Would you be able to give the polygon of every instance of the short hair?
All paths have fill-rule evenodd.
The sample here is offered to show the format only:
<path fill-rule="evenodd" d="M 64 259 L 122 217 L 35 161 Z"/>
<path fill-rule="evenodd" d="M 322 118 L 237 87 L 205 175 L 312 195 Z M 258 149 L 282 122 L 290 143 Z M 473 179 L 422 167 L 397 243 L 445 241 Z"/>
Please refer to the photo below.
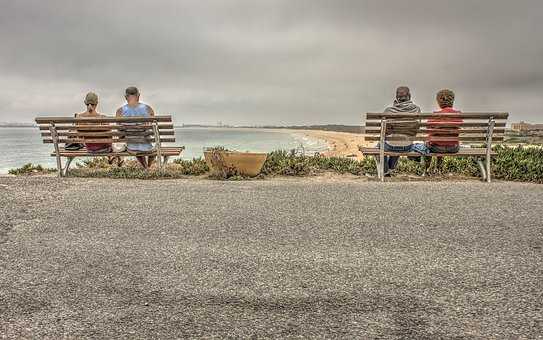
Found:
<path fill-rule="evenodd" d="M 410 93 L 410 88 L 406 86 L 399 86 L 398 88 L 397 86 L 396 92 L 400 92 L 398 91 L 403 90 L 406 91 L 409 95 Z"/>
<path fill-rule="evenodd" d="M 133 86 L 129 86 L 131 87 L 126 88 L 125 92 L 125 96 L 134 95 L 138 95 L 140 94 L 138 88 Z"/>
<path fill-rule="evenodd" d="M 453 91 L 449 89 L 442 89 L 437 93 L 436 98 L 437 101 L 440 108 L 451 107 L 453 107 L 455 98 L 455 95 Z"/>
<path fill-rule="evenodd" d="M 97 105 L 98 103 L 98 96 L 97 94 L 93 92 L 88 92 L 86 96 L 84 101 L 85 105 L 92 104 Z"/>

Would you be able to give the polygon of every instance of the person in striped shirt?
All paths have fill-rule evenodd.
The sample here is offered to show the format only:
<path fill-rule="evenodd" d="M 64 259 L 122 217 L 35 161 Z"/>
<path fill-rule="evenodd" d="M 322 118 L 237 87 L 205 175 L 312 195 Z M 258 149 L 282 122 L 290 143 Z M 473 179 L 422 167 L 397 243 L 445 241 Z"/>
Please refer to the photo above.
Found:
<path fill-rule="evenodd" d="M 439 111 L 434 111 L 435 114 L 439 114 L 439 117 L 427 119 L 427 125 L 428 136 L 426 145 L 431 153 L 454 153 L 458 152 L 459 148 L 458 130 L 463 121 L 457 114 L 462 112 L 453 108 L 455 97 L 454 91 L 448 89 L 444 89 L 437 92 L 436 99 L 440 109 Z"/>
<path fill-rule="evenodd" d="M 433 112 L 439 116 L 428 119 L 427 124 L 427 135 L 426 148 L 427 152 L 440 154 L 457 153 L 459 150 L 459 128 L 463 121 L 458 115 L 461 111 L 454 108 L 455 93 L 449 89 L 444 89 L 437 92 L 436 99 L 440 110 Z M 441 172 L 443 157 L 437 157 L 436 169 Z M 431 158 L 427 156 L 423 158 L 425 170 L 426 171 L 430 164 Z"/>

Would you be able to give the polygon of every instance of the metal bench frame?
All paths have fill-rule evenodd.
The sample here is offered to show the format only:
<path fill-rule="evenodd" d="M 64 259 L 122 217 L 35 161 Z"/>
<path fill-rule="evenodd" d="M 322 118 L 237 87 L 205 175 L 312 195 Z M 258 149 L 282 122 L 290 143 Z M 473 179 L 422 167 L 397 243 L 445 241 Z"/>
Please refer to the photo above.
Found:
<path fill-rule="evenodd" d="M 171 116 L 155 116 L 146 118 L 141 117 L 123 118 L 110 117 L 106 118 L 81 118 L 59 117 L 40 117 L 36 118 L 36 122 L 40 125 L 48 125 L 54 149 L 52 156 L 56 157 L 57 168 L 59 177 L 63 177 L 67 176 L 69 168 L 73 160 L 77 157 L 91 157 L 118 156 L 122 157 L 129 156 L 157 156 L 157 161 L 158 169 L 162 172 L 169 157 L 178 155 L 186 148 L 183 146 L 174 148 L 170 147 L 163 148 L 159 128 L 158 122 L 171 122 Z M 99 122 L 103 121 L 133 123 L 150 123 L 155 143 L 154 152 L 148 152 L 136 153 L 120 152 L 94 153 L 82 150 L 63 150 L 60 146 L 61 142 L 56 123 L 79 122 Z M 67 158 L 65 165 L 63 167 L 61 157 Z M 47 143 L 46 138 L 43 143 Z"/>
<path fill-rule="evenodd" d="M 486 136 L 484 153 L 479 154 L 472 152 L 466 152 L 461 149 L 457 153 L 445 154 L 433 154 L 431 153 L 424 156 L 469 157 L 478 157 L 477 162 L 479 166 L 483 180 L 489 183 L 491 182 L 491 156 L 493 155 L 492 148 L 494 129 L 496 123 L 495 116 L 489 113 L 488 118 L 488 124 L 486 130 Z M 382 182 L 384 182 L 384 159 L 385 155 L 392 155 L 413 156 L 413 153 L 406 153 L 388 152 L 384 149 L 386 138 L 387 124 L 392 122 L 396 119 L 388 119 L 383 117 L 381 118 L 379 142 L 379 148 L 369 148 L 359 147 L 359 150 L 363 153 L 375 155 L 375 152 L 367 152 L 370 150 L 378 150 L 378 157 L 375 157 L 377 165 L 378 178 Z M 480 156 L 484 156 L 485 160 L 485 163 L 479 158 Z M 508 113 L 501 114 L 501 116 L 505 115 L 505 119 L 507 119 Z M 381 114 L 384 115 L 389 115 L 393 118 L 394 114 Z M 466 149 L 469 150 L 478 150 L 476 149 Z M 416 155 L 421 156 L 420 154 L 416 153 Z"/>

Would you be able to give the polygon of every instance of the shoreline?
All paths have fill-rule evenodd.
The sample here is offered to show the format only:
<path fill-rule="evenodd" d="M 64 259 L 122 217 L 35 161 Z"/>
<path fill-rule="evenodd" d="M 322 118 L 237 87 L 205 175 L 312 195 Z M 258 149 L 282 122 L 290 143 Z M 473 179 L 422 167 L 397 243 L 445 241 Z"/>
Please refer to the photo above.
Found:
<path fill-rule="evenodd" d="M 363 135 L 353 133 L 318 130 L 302 130 L 286 129 L 282 131 L 287 131 L 291 133 L 298 133 L 310 138 L 325 141 L 328 145 L 328 150 L 320 153 L 327 157 L 345 157 L 359 160 L 363 158 L 362 153 L 358 150 L 358 146 L 365 146 L 369 144 L 365 140 Z"/>
<path fill-rule="evenodd" d="M 358 160 L 364 158 L 358 149 L 358 145 L 366 145 L 363 135 L 354 133 L 319 130 L 287 129 L 259 128 L 239 128 L 240 131 L 252 130 L 263 131 L 277 132 L 300 136 L 316 141 L 319 145 L 316 152 L 328 157 L 345 157 Z M 21 165 L 21 166 L 27 163 L 40 164 L 46 167 L 53 167 L 54 163 L 48 162 L 44 163 L 36 160 L 27 160 L 29 161 Z M 8 175 L 8 170 L 19 167 L 15 166 L 0 167 L 0 175 Z M 219 127 L 216 129 L 224 129 Z"/>

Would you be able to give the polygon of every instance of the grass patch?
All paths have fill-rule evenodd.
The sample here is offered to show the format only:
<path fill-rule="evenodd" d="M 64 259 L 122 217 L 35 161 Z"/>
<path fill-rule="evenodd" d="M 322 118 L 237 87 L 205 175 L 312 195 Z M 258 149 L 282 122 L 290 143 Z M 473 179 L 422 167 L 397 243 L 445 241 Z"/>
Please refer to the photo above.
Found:
<path fill-rule="evenodd" d="M 188 176 L 198 176 L 206 174 L 209 170 L 206 163 L 200 158 L 190 160 L 176 159 L 171 163 L 166 164 L 163 171 L 159 171 L 156 167 L 149 170 L 143 169 L 137 161 L 127 161 L 120 167 L 115 164 L 109 164 L 107 157 L 98 157 L 90 159 L 84 160 L 76 165 L 78 167 L 69 171 L 69 176 L 78 177 L 105 178 L 130 179 L 135 179 L 184 178 Z"/>
<path fill-rule="evenodd" d="M 499 154 L 495 157 L 493 157 L 492 167 L 492 171 L 495 178 L 506 180 L 530 182 L 543 183 L 543 147 L 530 147 L 518 146 L 513 148 L 499 145 L 493 149 Z"/>
<path fill-rule="evenodd" d="M 543 183 L 543 148 L 536 146 L 520 146 L 512 147 L 501 145 L 497 145 L 493 149 L 497 154 L 492 157 L 491 168 L 492 178 L 501 180 Z M 441 167 L 437 166 L 436 158 L 434 158 L 428 169 L 430 173 L 435 172 L 474 177 L 479 177 L 481 174 L 475 157 L 444 157 Z M 420 163 L 413 162 L 402 158 L 397 168 L 397 173 L 421 175 L 424 169 Z"/>
<path fill-rule="evenodd" d="M 376 169 L 375 160 L 372 158 L 365 158 L 359 161 L 348 158 L 330 157 L 324 157 L 318 154 L 311 156 L 297 154 L 294 149 L 290 151 L 275 151 L 270 153 L 262 169 L 262 174 L 266 176 L 274 176 L 278 175 L 287 176 L 307 176 L 316 175 L 325 171 L 331 171 L 343 174 L 348 173 L 356 175 L 376 175 Z"/>
<path fill-rule="evenodd" d="M 301 154 L 293 151 L 276 151 L 269 153 L 259 178 L 278 176 L 313 176 L 327 171 L 342 174 L 349 174 L 361 176 L 375 176 L 377 172 L 375 159 L 371 156 L 359 161 L 348 158 L 326 157 L 316 154 L 311 156 Z M 160 172 L 155 168 L 148 170 L 142 169 L 136 161 L 125 161 L 123 166 L 110 165 L 106 157 L 96 157 L 78 162 L 77 167 L 69 171 L 69 175 L 75 177 L 92 177 L 138 179 L 183 178 L 190 176 L 203 176 L 207 174 L 209 178 L 218 178 L 211 176 L 209 168 L 204 160 L 200 158 L 189 160 L 177 159 L 166 165 L 164 171 Z M 523 146 L 512 147 L 499 145 L 493 149 L 498 153 L 492 159 L 492 178 L 504 180 L 543 183 L 543 147 Z M 462 176 L 479 177 L 480 171 L 475 158 L 471 157 L 444 157 L 442 164 L 438 167 L 436 160 L 432 160 L 429 169 L 430 173 L 435 172 Z M 398 174 L 422 175 L 424 171 L 423 165 L 418 162 L 412 161 L 402 157 L 396 170 Z M 41 174 L 55 172 L 55 169 L 48 169 L 38 165 L 27 164 L 20 168 L 12 169 L 8 173 L 16 175 Z M 228 173 L 218 179 L 237 180 L 247 179 L 235 173 Z"/>
<path fill-rule="evenodd" d="M 27 175 L 38 175 L 49 174 L 57 171 L 53 168 L 46 168 L 40 165 L 35 165 L 31 163 L 28 163 L 19 168 L 10 169 L 7 173 L 18 176 Z"/>

